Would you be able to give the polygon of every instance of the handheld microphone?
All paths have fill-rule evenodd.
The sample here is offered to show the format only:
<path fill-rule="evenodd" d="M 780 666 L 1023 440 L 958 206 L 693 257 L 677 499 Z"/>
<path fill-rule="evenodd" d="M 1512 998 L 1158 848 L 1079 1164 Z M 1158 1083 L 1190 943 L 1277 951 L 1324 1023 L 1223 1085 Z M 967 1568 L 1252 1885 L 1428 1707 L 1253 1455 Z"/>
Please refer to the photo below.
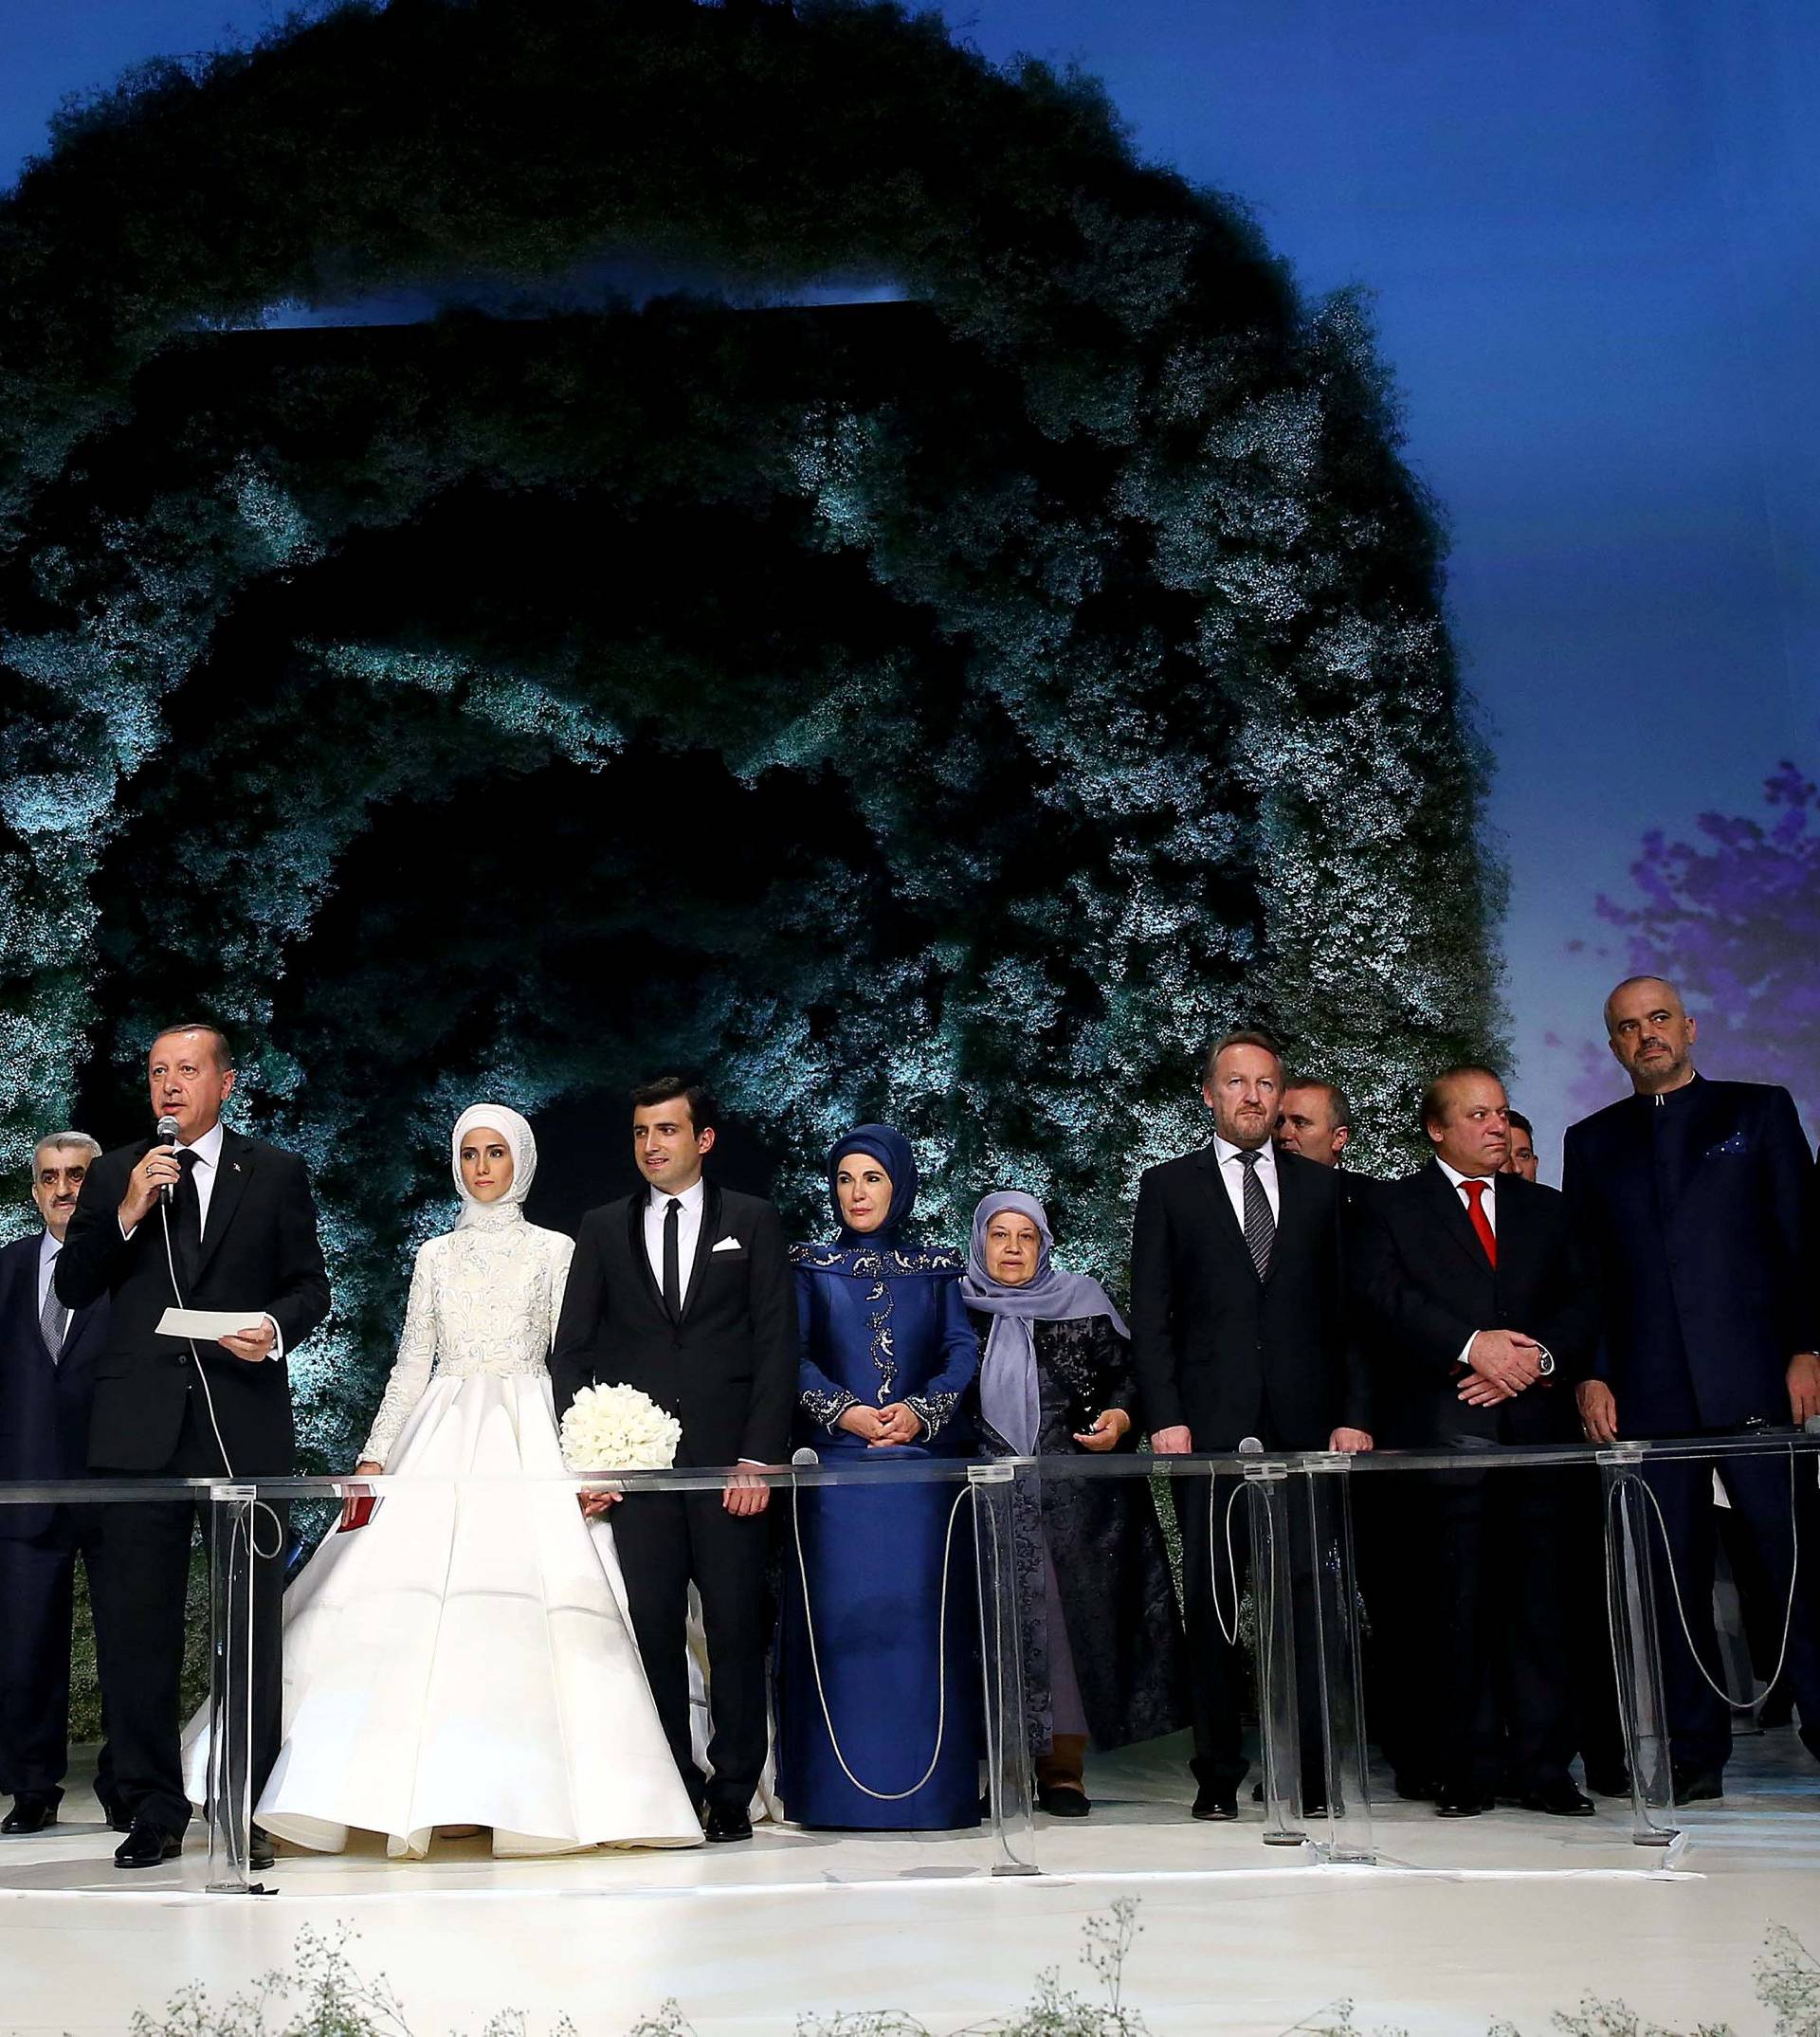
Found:
<path fill-rule="evenodd" d="M 177 1120 L 173 1117 L 166 1115 L 159 1118 L 156 1124 L 156 1137 L 162 1141 L 168 1141 L 174 1147 L 178 1142 L 180 1135 Z M 160 1191 L 162 1200 L 168 1205 L 173 1202 L 174 1190 L 173 1184 L 165 1183 Z"/>
<path fill-rule="evenodd" d="M 1242 1456 L 1262 1456 L 1264 1452 L 1264 1446 L 1261 1440 L 1255 1436 L 1248 1435 L 1241 1439 L 1236 1452 Z"/>
<path fill-rule="evenodd" d="M 792 1454 L 791 1461 L 792 1468 L 816 1467 L 820 1465 L 820 1459 L 817 1451 L 808 1446 L 797 1448 Z"/>

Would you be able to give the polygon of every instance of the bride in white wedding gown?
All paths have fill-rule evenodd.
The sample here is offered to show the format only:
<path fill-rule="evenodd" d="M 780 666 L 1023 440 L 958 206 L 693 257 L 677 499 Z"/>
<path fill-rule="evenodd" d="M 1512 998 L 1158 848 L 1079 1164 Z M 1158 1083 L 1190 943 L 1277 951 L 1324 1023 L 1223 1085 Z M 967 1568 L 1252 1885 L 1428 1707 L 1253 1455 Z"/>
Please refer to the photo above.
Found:
<path fill-rule="evenodd" d="M 468 1108 L 456 1124 L 451 1160 L 463 1209 L 457 1228 L 424 1245 L 416 1260 L 401 1346 L 358 1469 L 390 1473 L 389 1485 L 366 1525 L 328 1535 L 284 1599 L 284 1743 L 254 1816 L 273 1835 L 311 1850 L 341 1850 L 352 1828 L 385 1834 L 392 1856 L 423 1857 L 437 1828 L 490 1828 L 495 1855 L 548 1854 L 603 1845 L 691 1846 L 702 1833 L 661 1729 L 628 1619 L 609 1520 L 589 1527 L 571 1490 L 532 1481 L 564 1471 L 547 1365 L 573 1245 L 566 1235 L 527 1225 L 520 1209 L 537 1165 L 534 1134 L 518 1113 L 488 1103 Z"/>

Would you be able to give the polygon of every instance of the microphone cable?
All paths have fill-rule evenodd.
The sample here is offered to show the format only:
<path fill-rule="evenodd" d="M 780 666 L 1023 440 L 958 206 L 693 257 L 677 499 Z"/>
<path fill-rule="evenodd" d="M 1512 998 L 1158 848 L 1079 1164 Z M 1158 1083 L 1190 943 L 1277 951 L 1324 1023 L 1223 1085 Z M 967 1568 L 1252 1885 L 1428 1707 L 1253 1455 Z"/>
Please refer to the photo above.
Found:
<path fill-rule="evenodd" d="M 239 1476 L 232 1464 L 218 1420 L 208 1373 L 193 1337 L 186 1337 L 194 1373 L 200 1381 L 211 1430 L 228 1477 L 237 1481 Z M 263 1550 L 258 1543 L 256 1529 L 249 1530 L 248 1542 L 253 1557 L 269 1562 L 282 1555 L 285 1531 L 275 1509 L 265 1500 L 254 1499 L 254 1510 L 269 1516 L 279 1538 L 275 1550 Z M 160 1225 L 169 1281 L 179 1310 L 188 1308 L 175 1267 L 169 1220 L 169 1207 L 161 1196 L 159 1203 Z"/>
<path fill-rule="evenodd" d="M 801 1529 L 798 1482 L 792 1474 L 791 1482 L 792 1522 L 796 1566 L 803 1596 L 804 1624 L 811 1671 L 824 1725 L 836 1761 L 849 1784 L 864 1797 L 880 1803 L 901 1802 L 915 1795 L 934 1777 L 944 1745 L 948 1699 L 947 1667 L 947 1623 L 953 1539 L 960 1506 L 970 1497 L 971 1486 L 961 1485 L 949 1511 L 943 1546 L 941 1589 L 938 1603 L 938 1636 L 937 1656 L 938 1701 L 935 1746 L 924 1772 L 909 1789 L 892 1792 L 872 1789 L 853 1773 L 837 1736 L 823 1679 L 810 1597 L 807 1565 Z M 792 1457 L 792 1473 L 806 1459 L 819 1464 L 817 1454 L 799 1449 Z"/>
<path fill-rule="evenodd" d="M 1792 1447 L 1788 1448 L 1791 1533 L 1791 1579 L 1776 1666 L 1766 1682 L 1762 1696 L 1737 1701 L 1710 1675 L 1695 1646 L 1685 1608 L 1672 1547 L 1661 1503 L 1647 1477 L 1637 1474 L 1657 1525 L 1680 1629 L 1697 1672 L 1730 1712 L 1754 1715 L 1767 1700 L 1785 1669 L 1799 1575 L 1800 1549 L 1796 1475 L 1796 1454 Z M 1617 1668 L 1615 1605 L 1608 1566 L 1608 1615 L 1611 1621 L 1614 1673 Z M 1608 1518 L 1613 1511 L 1613 1501 L 1620 1488 L 1614 1483 L 1607 1502 Z M 1816 1464 L 1816 1480 L 1820 1482 L 1820 1464 Z"/>

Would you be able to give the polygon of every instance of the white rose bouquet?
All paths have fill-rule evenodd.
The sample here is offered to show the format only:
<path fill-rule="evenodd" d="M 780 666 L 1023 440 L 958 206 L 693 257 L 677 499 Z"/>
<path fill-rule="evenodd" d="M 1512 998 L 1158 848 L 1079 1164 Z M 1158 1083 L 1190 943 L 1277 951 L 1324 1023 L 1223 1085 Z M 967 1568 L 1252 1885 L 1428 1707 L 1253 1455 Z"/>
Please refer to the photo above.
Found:
<path fill-rule="evenodd" d="M 564 1464 L 573 1473 L 600 1470 L 651 1470 L 671 1468 L 681 1437 L 681 1423 L 640 1390 L 617 1383 L 587 1386 L 578 1392 L 561 1420 L 560 1441 Z"/>

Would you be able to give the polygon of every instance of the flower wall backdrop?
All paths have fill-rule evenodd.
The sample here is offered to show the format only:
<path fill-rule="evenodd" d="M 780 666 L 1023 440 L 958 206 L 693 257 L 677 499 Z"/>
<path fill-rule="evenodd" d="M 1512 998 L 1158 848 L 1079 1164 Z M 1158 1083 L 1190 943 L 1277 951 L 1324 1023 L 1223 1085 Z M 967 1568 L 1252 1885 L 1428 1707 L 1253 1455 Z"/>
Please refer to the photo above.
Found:
<path fill-rule="evenodd" d="M 218 1017 L 246 1045 L 244 1119 L 305 1151 L 317 1168 L 338 1308 L 298 1367 L 318 1457 L 345 1458 L 387 1362 L 410 1246 L 447 1219 L 445 1125 L 485 1091 L 535 1113 L 661 1064 L 694 1064 L 774 1155 L 792 1223 L 819 1228 L 821 1150 L 853 1118 L 890 1115 L 919 1141 L 932 1232 L 952 1234 L 982 1188 L 1011 1181 L 1056 1199 L 1075 1263 L 1117 1275 L 1138 1172 L 1204 1136 L 1192 1073 L 1210 1033 L 1263 1022 L 1360 1101 L 1366 1165 L 1397 1164 L 1413 1093 L 1436 1064 L 1498 1048 L 1492 941 L 1502 879 L 1480 830 L 1483 771 L 1444 623 L 1438 518 L 1399 457 L 1395 408 L 1356 297 L 1303 302 L 1239 208 L 1136 160 L 1093 85 L 1034 65 L 995 70 L 928 19 L 876 6 L 402 0 L 284 28 L 249 52 L 147 72 L 78 111 L 0 213 L 1 1160 L 81 1106 L 108 1138 L 138 1128 L 133 1086 L 147 1028 L 181 1008 Z M 530 281 L 630 247 L 779 285 L 833 273 L 887 276 L 907 302 L 828 311 L 741 311 L 699 298 L 528 321 L 455 317 L 401 333 L 226 333 L 272 302 L 470 269 Z"/>

